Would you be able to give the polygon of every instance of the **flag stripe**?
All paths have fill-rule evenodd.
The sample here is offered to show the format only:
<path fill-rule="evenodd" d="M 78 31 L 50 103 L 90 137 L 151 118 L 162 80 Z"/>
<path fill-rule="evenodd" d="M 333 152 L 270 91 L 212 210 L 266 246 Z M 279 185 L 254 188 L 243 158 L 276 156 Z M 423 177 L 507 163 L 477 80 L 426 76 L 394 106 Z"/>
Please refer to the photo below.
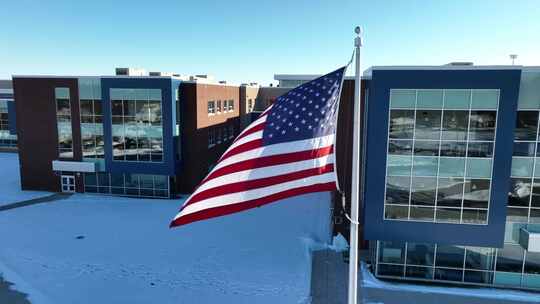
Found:
<path fill-rule="evenodd" d="M 195 204 L 188 205 L 180 212 L 179 216 L 193 213 L 198 211 L 223 205 L 227 205 L 241 202 L 243 201 L 256 199 L 264 197 L 269 193 L 275 193 L 308 185 L 335 181 L 335 174 L 332 172 L 309 177 L 304 179 L 296 180 L 266 187 L 254 189 L 239 193 L 232 193 L 214 197 L 200 201 Z"/>
<path fill-rule="evenodd" d="M 316 158 L 304 160 L 292 163 L 280 164 L 278 165 L 260 168 L 244 170 L 228 174 L 209 180 L 198 188 L 195 193 L 197 193 L 212 188 L 229 184 L 232 181 L 244 181 L 250 179 L 255 179 L 264 178 L 276 175 L 290 173 L 300 170 L 321 166 L 328 163 L 334 163 L 334 154 L 332 153 Z"/>
<path fill-rule="evenodd" d="M 282 164 L 296 162 L 308 159 L 316 158 L 333 153 L 333 145 L 313 150 L 309 150 L 284 154 L 279 154 L 251 159 L 237 162 L 225 167 L 222 167 L 210 173 L 203 182 L 205 182 L 214 178 L 238 171 L 272 166 Z"/>
<path fill-rule="evenodd" d="M 262 138 L 258 138 L 241 144 L 236 146 L 227 152 L 222 156 L 220 161 L 222 161 L 232 156 L 258 148 L 262 147 L 264 142 Z"/>
<path fill-rule="evenodd" d="M 280 200 L 299 195 L 316 192 L 332 191 L 336 189 L 335 182 L 331 182 L 327 183 L 323 183 L 292 189 L 277 193 L 258 199 L 235 204 L 216 207 L 175 218 L 173 222 L 171 222 L 170 227 L 182 225 L 210 218 L 234 213 L 248 209 L 258 207 Z"/>
<path fill-rule="evenodd" d="M 317 175 L 333 172 L 334 168 L 334 164 L 328 164 L 323 166 L 298 171 L 291 173 L 276 175 L 270 177 L 257 179 L 252 178 L 248 180 L 234 183 L 227 184 L 226 186 L 217 187 L 202 191 L 197 193 L 190 198 L 188 203 L 182 207 L 182 210 L 190 205 L 215 196 L 219 196 L 231 193 L 235 193 L 245 191 L 271 186 L 272 185 L 284 183 L 290 181 L 306 178 Z"/>
<path fill-rule="evenodd" d="M 290 197 L 315 192 L 334 191 L 336 188 L 335 181 L 330 182 L 315 184 L 307 186 L 290 189 L 261 198 L 234 204 L 225 205 L 203 210 L 175 218 L 170 225 L 172 227 L 186 224 L 218 216 L 230 214 L 257 207 Z"/>
<path fill-rule="evenodd" d="M 221 161 L 215 166 L 213 170 L 216 170 L 234 163 L 254 158 L 281 154 L 285 153 L 297 152 L 314 149 L 312 147 L 325 147 L 333 144 L 334 139 L 334 135 L 329 135 L 298 141 L 281 143 L 265 146 L 238 154 Z"/>

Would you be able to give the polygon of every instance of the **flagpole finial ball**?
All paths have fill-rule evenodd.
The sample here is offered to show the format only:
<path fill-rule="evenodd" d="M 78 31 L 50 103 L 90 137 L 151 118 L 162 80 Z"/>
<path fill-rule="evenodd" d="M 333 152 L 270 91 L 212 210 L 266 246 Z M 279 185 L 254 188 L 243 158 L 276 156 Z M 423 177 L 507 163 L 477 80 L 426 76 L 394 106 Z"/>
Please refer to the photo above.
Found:
<path fill-rule="evenodd" d="M 362 30 L 360 26 L 356 26 L 355 28 L 355 32 L 358 36 L 359 35 L 362 33 Z"/>

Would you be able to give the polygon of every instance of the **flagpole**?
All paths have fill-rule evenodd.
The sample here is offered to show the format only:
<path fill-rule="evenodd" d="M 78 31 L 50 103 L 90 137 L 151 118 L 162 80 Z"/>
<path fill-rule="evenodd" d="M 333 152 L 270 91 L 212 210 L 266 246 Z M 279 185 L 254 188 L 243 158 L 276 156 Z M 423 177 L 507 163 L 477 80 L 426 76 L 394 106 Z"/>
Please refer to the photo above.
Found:
<path fill-rule="evenodd" d="M 349 276 L 348 297 L 348 304 L 357 304 L 358 260 L 358 218 L 360 178 L 360 111 L 361 106 L 360 101 L 361 76 L 360 65 L 360 49 L 362 45 L 361 29 L 358 25 L 355 29 L 356 37 L 354 41 L 355 49 L 355 76 L 354 107 L 353 130 L 352 172 L 351 203 L 350 238 Z"/>

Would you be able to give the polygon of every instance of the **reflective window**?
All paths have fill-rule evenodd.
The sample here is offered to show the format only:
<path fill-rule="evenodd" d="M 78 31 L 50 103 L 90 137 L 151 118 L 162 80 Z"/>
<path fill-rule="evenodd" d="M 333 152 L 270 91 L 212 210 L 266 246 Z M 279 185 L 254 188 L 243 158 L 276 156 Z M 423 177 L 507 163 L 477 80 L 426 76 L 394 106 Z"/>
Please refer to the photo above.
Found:
<path fill-rule="evenodd" d="M 516 126 L 514 130 L 514 138 L 517 140 L 530 140 L 534 141 L 537 137 L 537 133 L 538 119 L 539 115 L 538 111 L 518 111 L 516 119 Z"/>
<path fill-rule="evenodd" d="M 70 95 L 69 88 L 55 88 L 56 112 L 57 124 L 58 140 L 58 144 L 59 158 L 73 158 L 73 142 L 72 129 L 71 110 Z"/>
<path fill-rule="evenodd" d="M 523 264 L 524 252 L 520 245 L 505 244 L 504 248 L 498 250 L 497 257 L 496 271 L 512 272 L 516 272 L 521 273 Z"/>
<path fill-rule="evenodd" d="M 146 197 L 169 198 L 169 177 L 160 175 L 132 174 L 112 174 L 102 172 L 98 173 L 85 173 L 84 178 L 84 182 L 85 192 L 92 193 L 112 194 L 116 195 Z"/>
<path fill-rule="evenodd" d="M 508 206 L 528 207 L 530 201 L 532 189 L 532 180 L 529 178 L 511 178 L 508 201 Z"/>
<path fill-rule="evenodd" d="M 443 245 L 438 245 L 436 253 L 436 267 L 442 267 L 463 268 L 465 249 L 461 247 L 457 246 Z"/>
<path fill-rule="evenodd" d="M 499 91 L 495 90 L 481 90 L 391 89 L 390 94 L 390 104 L 387 165 L 387 194 L 385 202 L 385 219 L 391 219 L 468 224 L 487 224 L 488 220 L 492 170 L 495 142 L 495 132 Z M 412 177 L 412 179 L 400 178 L 405 181 L 410 181 L 410 187 L 403 187 L 396 189 L 394 181 L 399 177 Z M 536 143 L 532 142 L 533 154 Z M 407 210 L 406 201 L 411 201 Z"/>
<path fill-rule="evenodd" d="M 114 161 L 163 162 L 163 133 L 161 103 L 161 89 L 111 89 L 112 119 L 113 155 Z M 101 104 L 94 103 L 94 109 L 99 111 Z"/>
<path fill-rule="evenodd" d="M 216 105 L 215 101 L 208 101 L 208 114 L 211 115 L 216 113 Z"/>
<path fill-rule="evenodd" d="M 420 265 L 429 266 L 433 265 L 434 259 L 435 246 L 433 244 L 411 243 L 407 243 L 407 264 Z"/>

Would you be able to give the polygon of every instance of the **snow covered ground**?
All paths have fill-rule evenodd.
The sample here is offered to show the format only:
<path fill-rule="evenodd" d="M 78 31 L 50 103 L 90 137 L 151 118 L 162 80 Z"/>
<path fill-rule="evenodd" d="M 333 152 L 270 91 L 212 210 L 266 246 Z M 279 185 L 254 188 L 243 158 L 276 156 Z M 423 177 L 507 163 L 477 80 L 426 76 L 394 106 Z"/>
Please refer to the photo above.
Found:
<path fill-rule="evenodd" d="M 8 281 L 15 283 L 15 288 L 29 294 L 32 304 L 138 303 L 308 303 L 310 291 L 310 271 L 311 263 L 309 247 L 314 244 L 328 242 L 330 225 L 329 210 L 330 195 L 325 193 L 307 195 L 233 215 L 195 223 L 171 230 L 167 226 L 180 205 L 180 201 L 123 198 L 81 194 L 76 194 L 68 199 L 13 209 L 0 212 L 0 274 Z M 18 175 L 17 158 L 0 154 L 0 167 L 4 174 Z M 15 185 L 10 181 L 0 181 L 0 193 L 6 190 L 14 200 L 27 199 L 28 194 L 10 190 Z"/>
<path fill-rule="evenodd" d="M 0 206 L 20 201 L 41 197 L 49 195 L 51 193 L 39 191 L 22 191 L 20 187 L 20 176 L 18 156 L 16 153 L 0 153 Z"/>

